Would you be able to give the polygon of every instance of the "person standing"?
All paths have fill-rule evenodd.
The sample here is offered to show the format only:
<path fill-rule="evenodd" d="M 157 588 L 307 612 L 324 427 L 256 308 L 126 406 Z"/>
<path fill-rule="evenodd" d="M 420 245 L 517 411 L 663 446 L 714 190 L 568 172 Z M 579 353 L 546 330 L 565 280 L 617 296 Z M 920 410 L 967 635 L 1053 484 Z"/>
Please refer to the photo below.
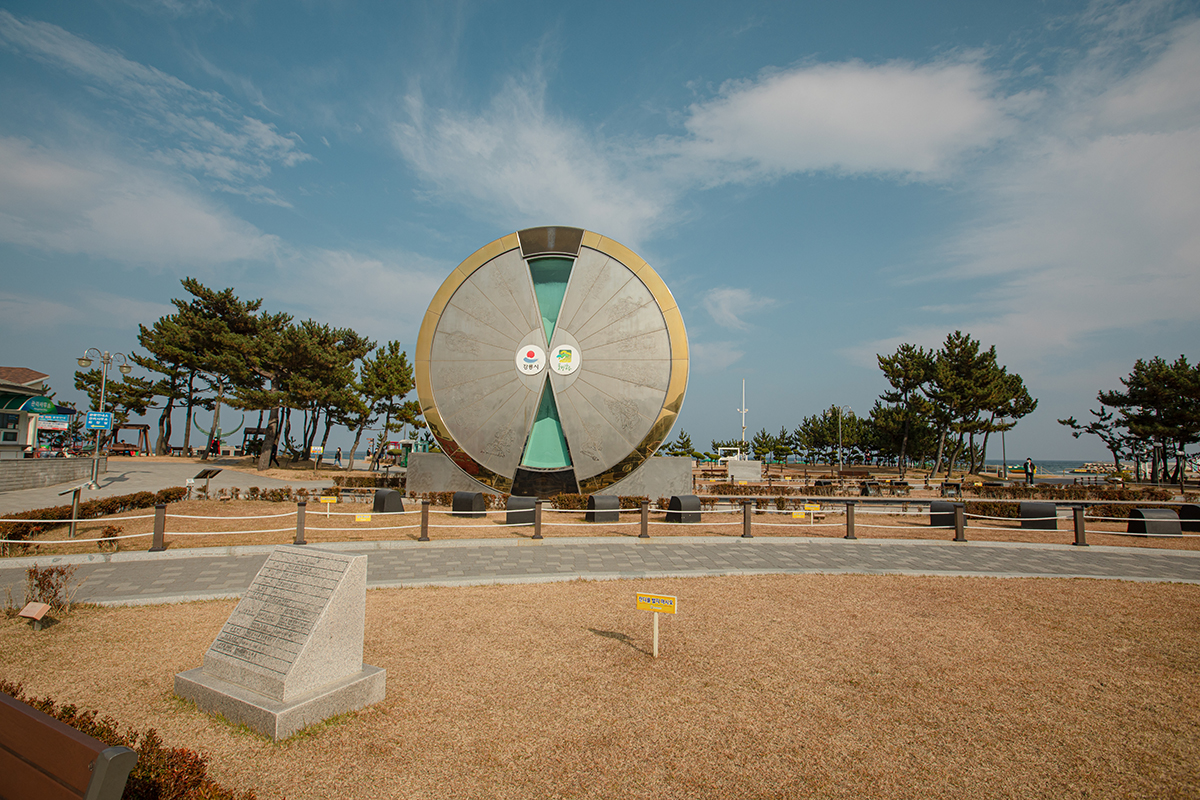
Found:
<path fill-rule="evenodd" d="M 1036 467 L 1030 458 L 1027 458 L 1024 463 L 1024 467 L 1023 467 L 1026 479 L 1026 484 L 1030 486 L 1034 485 L 1034 476 L 1036 471 Z"/>
<path fill-rule="evenodd" d="M 338 447 L 335 454 L 335 466 L 340 469 L 342 465 L 341 463 L 342 455 L 342 448 Z"/>

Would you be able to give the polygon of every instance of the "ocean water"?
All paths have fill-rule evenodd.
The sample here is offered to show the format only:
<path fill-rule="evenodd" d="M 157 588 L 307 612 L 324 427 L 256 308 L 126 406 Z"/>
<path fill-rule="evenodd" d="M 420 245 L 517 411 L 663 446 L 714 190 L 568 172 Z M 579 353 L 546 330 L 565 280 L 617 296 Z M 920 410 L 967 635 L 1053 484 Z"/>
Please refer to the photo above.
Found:
<path fill-rule="evenodd" d="M 1033 459 L 1039 475 L 1060 475 L 1069 474 L 1072 470 L 1083 467 L 1085 463 L 1091 462 L 1068 460 L 1047 460 L 1041 461 Z M 1010 458 L 1007 463 L 1009 467 L 1018 466 L 1024 464 L 1024 458 Z M 1002 465 L 1001 459 L 989 459 L 985 462 L 988 467 L 998 467 Z"/>

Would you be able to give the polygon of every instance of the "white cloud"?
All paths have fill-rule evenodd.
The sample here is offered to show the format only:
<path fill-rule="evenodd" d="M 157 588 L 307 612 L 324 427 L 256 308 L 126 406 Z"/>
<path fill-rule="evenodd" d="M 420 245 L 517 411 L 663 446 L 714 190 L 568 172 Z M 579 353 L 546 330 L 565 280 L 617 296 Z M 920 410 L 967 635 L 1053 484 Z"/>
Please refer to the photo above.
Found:
<path fill-rule="evenodd" d="M 776 301 L 772 298 L 757 296 L 745 288 L 715 287 L 705 294 L 703 301 L 705 309 L 718 325 L 735 330 L 747 330 L 752 326 L 742 318 L 759 310 L 773 306 Z"/>
<path fill-rule="evenodd" d="M 168 143 L 156 148 L 153 144 L 146 144 L 150 157 L 205 177 L 224 189 L 245 187 L 270 175 L 273 165 L 292 167 L 313 157 L 302 150 L 298 134 L 279 134 L 274 125 L 240 113 L 235 105 L 217 92 L 200 90 L 155 68 L 131 61 L 116 51 L 95 45 L 57 26 L 43 22 L 20 19 L 0 9 L 0 44 L 73 75 L 96 92 L 125 107 L 130 141 L 146 142 L 150 132 L 156 132 Z M 274 202 L 271 192 L 239 191 L 249 197 Z"/>
<path fill-rule="evenodd" d="M 899 61 L 876 65 L 854 61 L 808 66 L 765 74 L 754 81 L 736 81 L 725 84 L 717 98 L 692 105 L 686 125 L 692 139 L 677 143 L 683 155 L 710 164 L 720 173 L 739 167 L 748 178 L 814 171 L 829 171 L 844 174 L 893 174 L 918 178 L 943 177 L 963 154 L 990 145 L 1013 127 L 994 95 L 993 81 L 978 63 L 945 61 L 922 65 Z"/>
<path fill-rule="evenodd" d="M 1031 123 L 1012 159 L 985 174 L 980 185 L 981 214 L 948 249 L 953 274 L 995 277 L 985 297 L 989 312 L 969 326 L 973 333 L 999 335 L 1031 356 L 1073 350 L 1095 332 L 1146 327 L 1155 323 L 1196 319 L 1195 297 L 1200 296 L 1200 23 L 1193 22 L 1173 30 L 1163 50 L 1122 79 L 1104 84 L 1093 76 L 1110 72 L 1111 64 L 1089 60 L 1061 82 L 1062 97 Z"/>
<path fill-rule="evenodd" d="M 438 197 L 482 209 L 514 228 L 535 224 L 577 224 L 634 243 L 662 217 L 674 199 L 669 189 L 652 180 L 644 181 L 633 167 L 634 154 L 585 131 L 582 126 L 553 115 L 545 108 L 545 83 L 536 78 L 525 81 L 510 80 L 487 108 L 477 114 L 427 108 L 420 93 L 406 97 L 408 120 L 392 126 L 395 146 Z"/>
<path fill-rule="evenodd" d="M 280 271 L 287 274 L 287 280 L 270 280 L 268 285 L 256 285 L 250 275 L 243 294 L 271 296 L 273 303 L 300 317 L 310 317 L 340 327 L 350 327 L 379 342 L 396 339 L 409 348 L 414 344 L 423 314 L 434 294 L 453 266 L 406 252 L 368 254 L 337 250 L 314 249 L 289 253 L 281 258 Z"/>
<path fill-rule="evenodd" d="M 745 352 L 732 342 L 726 341 L 715 341 L 713 342 L 689 342 L 691 366 L 696 372 L 706 374 L 719 373 L 741 360 Z"/>
<path fill-rule="evenodd" d="M 993 98 L 992 82 L 978 64 L 960 61 L 946 61 L 923 65 L 901 62 L 873 65 L 857 62 L 820 65 L 767 73 L 757 79 L 727 83 L 716 97 L 687 108 L 683 136 L 609 138 L 546 109 L 544 77 L 509 80 L 485 108 L 477 112 L 429 108 L 420 92 L 405 97 L 407 119 L 392 126 L 394 145 L 434 194 L 512 226 L 572 221 L 632 244 L 677 216 L 680 199 L 689 191 L 730 182 L 769 180 L 785 174 L 825 171 L 841 174 L 885 174 L 911 179 L 943 179 L 968 152 L 990 145 L 1012 128 L 1008 111 L 1019 98 Z"/>
<path fill-rule="evenodd" d="M 20 139 L 0 138 L 0 240 L 53 252 L 74 253 L 142 264 L 208 264 L 242 260 L 263 260 L 270 257 L 277 244 L 276 238 L 265 234 L 161 174 L 99 156 L 70 156 L 40 148 Z"/>

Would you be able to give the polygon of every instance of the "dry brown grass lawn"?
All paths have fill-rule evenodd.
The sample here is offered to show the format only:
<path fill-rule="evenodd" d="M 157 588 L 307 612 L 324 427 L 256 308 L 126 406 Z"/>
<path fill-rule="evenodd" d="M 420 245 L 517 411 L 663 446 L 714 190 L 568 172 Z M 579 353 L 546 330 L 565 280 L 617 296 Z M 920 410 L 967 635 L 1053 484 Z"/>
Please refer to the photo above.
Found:
<path fill-rule="evenodd" d="M 38 634 L 17 620 L 0 620 L 0 675 L 25 682 L 29 691 L 103 710 L 132 726 L 158 728 L 167 742 L 208 753 L 215 778 L 237 788 L 254 787 L 263 798 L 300 798 L 1177 797 L 1200 796 L 1200 586 L 1095 581 L 802 575 L 369 591 L 364 660 L 389 670 L 385 701 L 279 745 L 215 720 L 172 698 L 173 673 L 196 667 L 234 605 L 230 600 L 138 608 L 83 608 Z M 637 589 L 678 595 L 681 614 L 661 619 L 662 657 L 650 659 L 651 616 L 632 607 Z"/>

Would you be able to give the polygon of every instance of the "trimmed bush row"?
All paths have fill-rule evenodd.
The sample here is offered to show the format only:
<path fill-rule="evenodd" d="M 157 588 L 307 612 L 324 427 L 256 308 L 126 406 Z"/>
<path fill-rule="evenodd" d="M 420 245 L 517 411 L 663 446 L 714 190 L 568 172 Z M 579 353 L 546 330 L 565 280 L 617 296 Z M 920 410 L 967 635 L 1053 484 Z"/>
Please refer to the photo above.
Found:
<path fill-rule="evenodd" d="M 382 473 L 374 475 L 337 475 L 332 478 L 336 487 L 356 488 L 389 488 L 402 489 L 405 485 L 405 475 L 386 476 Z"/>
<path fill-rule="evenodd" d="M 82 520 L 98 518 L 127 511 L 153 507 L 157 504 L 177 502 L 187 496 L 186 487 L 171 487 L 155 492 L 145 491 L 127 495 L 91 499 L 80 503 L 78 518 Z M 20 541 L 71 519 L 71 505 L 63 505 L 3 515 L 7 519 L 26 519 L 55 524 L 42 524 L 18 522 L 10 523 L 0 523 L 0 537 L 12 541 Z"/>
<path fill-rule="evenodd" d="M 186 748 L 169 748 L 165 746 L 156 730 L 152 728 L 140 733 L 132 728 L 120 732 L 117 721 L 110 717 L 98 717 L 98 711 L 82 711 L 73 705 L 58 705 L 52 698 L 32 698 L 24 695 L 22 684 L 0 679 L 0 690 L 80 731 L 112 746 L 126 746 L 138 751 L 138 760 L 127 781 L 122 800 L 157 800 L 164 798 L 183 800 L 257 800 L 254 790 L 239 793 L 226 788 L 207 776 L 208 757 Z"/>

